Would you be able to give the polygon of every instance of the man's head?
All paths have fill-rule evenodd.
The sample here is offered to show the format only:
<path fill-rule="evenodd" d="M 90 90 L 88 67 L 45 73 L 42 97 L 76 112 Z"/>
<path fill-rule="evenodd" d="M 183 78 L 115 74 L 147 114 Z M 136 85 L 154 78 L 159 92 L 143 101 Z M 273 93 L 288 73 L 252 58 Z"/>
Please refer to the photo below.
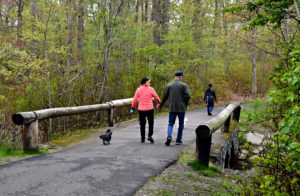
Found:
<path fill-rule="evenodd" d="M 212 88 L 212 84 L 211 83 L 207 86 L 210 88 Z"/>
<path fill-rule="evenodd" d="M 175 74 L 175 79 L 180 79 L 180 81 L 183 77 L 183 72 L 181 71 L 176 71 Z"/>

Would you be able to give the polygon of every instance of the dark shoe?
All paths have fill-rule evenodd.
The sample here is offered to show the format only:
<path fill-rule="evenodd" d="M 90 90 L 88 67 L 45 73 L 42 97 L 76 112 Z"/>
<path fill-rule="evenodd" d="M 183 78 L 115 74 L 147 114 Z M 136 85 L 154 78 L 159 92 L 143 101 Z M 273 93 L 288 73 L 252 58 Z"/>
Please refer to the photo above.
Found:
<path fill-rule="evenodd" d="M 148 137 L 148 141 L 152 142 L 150 143 L 153 144 L 154 142 L 154 141 L 152 137 Z"/>
<path fill-rule="evenodd" d="M 176 141 L 176 145 L 182 145 L 182 141 Z"/>
<path fill-rule="evenodd" d="M 165 143 L 166 146 L 169 146 L 171 142 L 172 139 L 168 137 Z"/>
<path fill-rule="evenodd" d="M 209 116 L 212 116 L 212 113 L 208 113 Z"/>
<path fill-rule="evenodd" d="M 145 143 L 145 138 L 141 138 L 141 143 Z"/>

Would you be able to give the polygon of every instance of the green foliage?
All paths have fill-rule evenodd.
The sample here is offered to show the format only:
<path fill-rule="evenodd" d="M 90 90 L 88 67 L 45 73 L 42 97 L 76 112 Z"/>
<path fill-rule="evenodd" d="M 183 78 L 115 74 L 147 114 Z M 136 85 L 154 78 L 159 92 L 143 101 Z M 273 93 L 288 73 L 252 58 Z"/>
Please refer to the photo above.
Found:
<path fill-rule="evenodd" d="M 257 17 L 252 18 L 251 22 L 250 23 L 251 26 L 257 25 L 261 25 L 263 26 L 267 24 L 268 23 L 275 24 L 276 26 L 280 26 L 283 19 L 287 14 L 286 10 L 290 10 L 288 9 L 293 5 L 294 1 L 292 0 L 285 1 L 271 0 L 257 0 L 253 1 L 249 1 L 247 4 L 247 9 L 251 12 L 255 12 L 257 13 Z"/>
<path fill-rule="evenodd" d="M 232 93 L 245 95 L 250 91 L 251 81 L 248 46 L 236 38 L 242 34 L 241 28 L 236 23 L 236 19 L 231 16 L 222 15 L 222 6 L 218 7 L 218 14 L 215 15 L 215 2 L 210 0 L 198 1 L 175 1 L 171 3 L 168 34 L 163 36 L 164 44 L 159 47 L 153 43 L 153 31 L 155 24 L 151 19 L 141 20 L 141 15 L 146 16 L 146 11 L 141 9 L 136 13 L 135 2 L 111 1 L 83 1 L 84 13 L 84 30 L 82 51 L 79 47 L 79 28 L 78 2 L 69 6 L 66 1 L 29 1 L 24 4 L 22 15 L 23 19 L 21 35 L 17 34 L 15 25 L 18 18 L 16 4 L 12 4 L 5 14 L 7 21 L 0 19 L 0 125 L 5 125 L 6 132 L 12 129 L 11 115 L 16 112 L 43 109 L 53 107 L 61 107 L 93 104 L 118 99 L 132 97 L 139 84 L 141 78 L 147 76 L 152 78 L 152 84 L 158 94 L 162 96 L 164 88 L 174 77 L 174 72 L 179 69 L 184 71 L 185 75 L 184 81 L 189 85 L 192 93 L 191 104 L 199 105 L 203 104 L 203 95 L 208 83 L 213 83 L 219 100 L 227 101 L 231 99 Z M 92 114 L 75 117 L 53 119 L 51 127 L 47 121 L 40 122 L 41 134 L 45 141 L 56 133 L 64 134 L 71 130 L 83 128 L 92 125 L 100 126 L 101 119 L 107 119 L 101 114 Z M 258 61 L 268 69 L 278 59 L 269 56 L 259 57 Z M 23 40 L 24 50 L 19 50 L 17 43 L 18 35 Z M 275 48 L 275 43 L 269 41 L 262 43 L 265 48 Z M 12 145 L 8 137 L 15 137 L 10 134 L 6 134 L 5 144 Z M 265 29 L 261 29 L 262 36 L 270 37 Z M 131 118 L 126 115 L 119 115 L 124 119 Z M 268 88 L 268 86 L 260 92 L 264 93 Z M 269 82 L 260 80 L 260 84 Z M 268 71 L 264 71 L 265 75 L 269 75 Z M 247 39 L 250 35 L 244 34 Z"/>
<path fill-rule="evenodd" d="M 252 125 L 259 124 L 261 125 L 271 132 L 272 136 L 266 140 L 263 152 L 258 159 L 255 159 L 254 163 L 260 172 L 258 176 L 251 178 L 252 182 L 248 186 L 254 187 L 253 192 L 260 194 L 272 194 L 276 195 L 281 194 L 297 195 L 297 191 L 300 187 L 300 132 L 300 115 L 299 83 L 300 75 L 298 62 L 300 58 L 299 52 L 293 52 L 292 51 L 288 69 L 280 70 L 280 73 L 272 78 L 276 85 L 272 91 L 271 90 L 265 103 L 261 102 L 255 102 L 253 109 L 246 116 L 248 126 L 244 126 L 242 130 L 252 131 Z M 299 42 L 296 42 L 296 46 L 300 44 Z"/>
<path fill-rule="evenodd" d="M 258 102 L 253 105 L 255 108 L 245 115 L 247 120 L 241 127 L 243 132 L 252 131 L 253 125 L 259 125 L 270 131 L 271 135 L 265 142 L 264 148 L 259 158 L 254 160 L 258 173 L 247 181 L 241 183 L 246 194 L 271 195 L 297 195 L 300 188 L 300 136 L 300 104 L 300 81 L 300 52 L 299 29 L 295 31 L 293 36 L 288 36 L 280 40 L 281 46 L 285 53 L 282 61 L 273 71 L 271 79 L 274 85 L 273 89 L 269 93 L 265 102 Z M 253 1 L 249 1 L 243 10 L 239 5 L 236 10 L 232 9 L 231 11 L 247 12 L 252 17 L 248 23 L 249 27 L 258 26 L 270 25 L 275 29 L 284 29 L 283 23 L 287 20 L 291 26 L 295 25 L 299 25 L 299 20 L 295 19 L 294 10 L 299 8 L 294 1 L 274 1 L 257 0 Z"/>
<path fill-rule="evenodd" d="M 10 147 L 12 146 L 6 145 L 0 145 L 0 157 L 22 157 L 31 155 L 35 155 L 48 153 L 49 148 L 44 148 L 36 150 L 25 151 L 18 149 L 14 149 Z"/>
<path fill-rule="evenodd" d="M 266 140 L 263 153 L 261 153 L 259 158 L 254 160 L 254 163 L 260 173 L 258 175 L 251 178 L 250 182 L 243 182 L 245 185 L 243 191 L 248 192 L 251 186 L 253 193 L 262 194 L 284 194 L 295 195 L 300 186 L 300 162 L 299 155 L 300 143 L 299 139 L 300 121 L 299 98 L 297 95 L 299 92 L 299 88 L 293 81 L 283 77 L 279 80 L 286 83 L 285 88 L 273 89 L 269 95 L 266 103 L 258 101 L 252 104 L 253 108 L 248 112 L 243 112 L 243 116 L 246 120 L 240 124 L 241 129 L 240 136 L 241 136 L 250 131 L 254 131 L 253 127 L 256 125 L 260 125 L 271 132 L 272 136 Z M 300 74 L 291 66 L 282 76 L 288 75 L 288 78 L 299 78 Z M 251 151 L 251 145 L 244 143 L 245 148 Z"/>

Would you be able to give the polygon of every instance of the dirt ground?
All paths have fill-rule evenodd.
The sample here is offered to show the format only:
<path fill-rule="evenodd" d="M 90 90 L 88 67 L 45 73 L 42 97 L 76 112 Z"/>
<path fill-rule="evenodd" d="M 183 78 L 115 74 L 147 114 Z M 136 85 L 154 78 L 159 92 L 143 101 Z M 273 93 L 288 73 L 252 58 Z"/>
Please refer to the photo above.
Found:
<path fill-rule="evenodd" d="M 187 162 L 191 160 L 188 158 L 189 160 L 178 161 L 173 165 L 165 169 L 162 173 L 155 177 L 149 179 L 146 184 L 136 191 L 135 196 L 154 196 L 163 195 L 167 196 L 198 195 L 235 195 L 238 193 L 236 192 L 237 186 L 233 176 L 229 174 L 222 173 L 216 173 L 214 177 L 208 177 L 203 175 L 199 172 L 188 166 L 187 167 Z M 192 148 L 187 146 L 185 153 L 181 156 L 191 156 L 194 152 L 194 146 Z"/>

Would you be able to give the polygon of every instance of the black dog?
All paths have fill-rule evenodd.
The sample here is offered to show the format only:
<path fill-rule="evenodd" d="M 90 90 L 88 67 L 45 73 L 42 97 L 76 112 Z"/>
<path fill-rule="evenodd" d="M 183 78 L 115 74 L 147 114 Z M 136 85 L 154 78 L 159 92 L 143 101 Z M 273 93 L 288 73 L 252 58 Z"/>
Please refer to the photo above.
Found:
<path fill-rule="evenodd" d="M 105 134 L 99 136 L 99 138 L 103 140 L 103 144 L 106 145 L 110 144 L 110 141 L 112 137 L 112 133 L 110 129 L 108 129 Z"/>

